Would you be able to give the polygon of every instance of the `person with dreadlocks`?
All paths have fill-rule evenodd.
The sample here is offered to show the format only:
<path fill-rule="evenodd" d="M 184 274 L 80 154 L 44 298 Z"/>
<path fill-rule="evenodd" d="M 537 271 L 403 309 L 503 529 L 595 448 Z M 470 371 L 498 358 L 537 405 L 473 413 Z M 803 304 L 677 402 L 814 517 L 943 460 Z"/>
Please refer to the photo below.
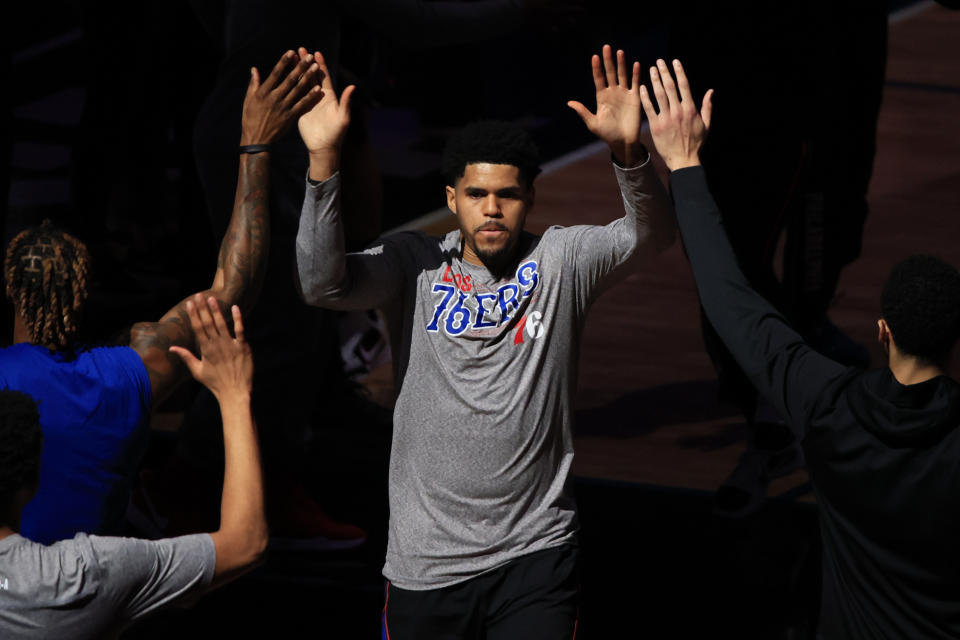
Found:
<path fill-rule="evenodd" d="M 48 223 L 23 231 L 11 241 L 4 261 L 7 295 L 15 309 L 14 345 L 0 351 L 0 387 L 26 392 L 38 400 L 45 441 L 37 495 L 24 509 L 19 532 L 30 540 L 46 544 L 73 537 L 75 533 L 117 534 L 128 502 L 130 486 L 147 444 L 147 420 L 152 406 L 166 397 L 187 376 L 182 362 L 169 354 L 172 345 L 192 350 L 196 340 L 183 300 L 156 322 L 139 322 L 132 327 L 128 346 L 84 348 L 78 343 L 79 320 L 87 295 L 88 253 L 80 241 Z M 213 283 L 207 293 L 225 306 L 236 304 L 248 310 L 256 299 L 265 266 L 270 227 L 267 207 L 270 145 L 319 100 L 318 69 L 312 55 L 287 51 L 262 83 L 256 69 L 252 69 L 243 108 L 238 186 L 231 222 L 221 245 Z"/>
<path fill-rule="evenodd" d="M 39 227 L 25 230 L 13 239 L 8 248 L 5 272 L 7 284 L 6 291 L 8 297 L 21 312 L 15 316 L 15 333 L 25 333 L 33 344 L 49 345 L 54 349 L 67 349 L 78 332 L 79 316 L 87 296 L 87 279 L 90 259 L 86 247 L 77 239 L 55 228 L 49 220 L 45 220 Z M 25 317 L 33 319 L 28 325 L 18 327 Z"/>
<path fill-rule="evenodd" d="M 156 540 L 147 540 L 80 534 L 47 546 L 18 535 L 21 511 L 42 478 L 41 452 L 57 444 L 45 438 L 37 405 L 28 394 L 0 389 L 0 636 L 6 640 L 67 637 L 76 639 L 114 637 L 125 627 L 157 609 L 189 603 L 209 588 L 216 588 L 241 575 L 261 558 L 268 541 L 256 429 L 250 405 L 253 370 L 252 353 L 244 338 L 242 318 L 238 306 L 231 307 L 235 337 L 230 333 L 215 297 L 198 295 L 184 307 L 197 338 L 201 360 L 182 348 L 172 347 L 170 353 L 183 359 L 191 374 L 213 392 L 222 410 L 225 460 L 219 529 L 213 532 Z"/>

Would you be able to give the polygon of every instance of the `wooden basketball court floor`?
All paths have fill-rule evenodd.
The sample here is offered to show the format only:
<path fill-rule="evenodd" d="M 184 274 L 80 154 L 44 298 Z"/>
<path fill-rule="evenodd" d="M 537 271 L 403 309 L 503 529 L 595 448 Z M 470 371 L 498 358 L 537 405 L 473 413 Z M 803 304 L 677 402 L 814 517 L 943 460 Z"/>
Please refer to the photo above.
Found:
<path fill-rule="evenodd" d="M 574 474 L 585 477 L 713 492 L 730 473 L 744 447 L 746 430 L 735 408 L 717 405 L 715 376 L 702 342 L 695 285 L 680 243 L 604 294 L 590 312 L 582 345 L 578 392 Z M 928 1 L 891 17 L 887 78 L 878 128 L 877 153 L 868 199 L 870 207 L 861 257 L 844 271 L 830 314 L 834 322 L 854 339 L 870 348 L 874 367 L 885 364 L 876 337 L 880 290 L 890 268 L 900 259 L 917 252 L 934 253 L 960 266 L 960 45 L 960 14 Z M 598 149 L 538 178 L 536 211 L 528 219 L 528 228 L 537 234 L 552 224 L 605 223 L 622 215 L 622 206 L 606 149 Z M 773 481 L 769 495 L 809 498 L 804 471 Z M 367 383 L 377 398 L 388 398 L 391 386 L 387 367 L 375 371 Z M 453 229 L 452 216 L 420 227 L 437 234 Z M 842 60 L 826 73 L 843 73 Z"/>

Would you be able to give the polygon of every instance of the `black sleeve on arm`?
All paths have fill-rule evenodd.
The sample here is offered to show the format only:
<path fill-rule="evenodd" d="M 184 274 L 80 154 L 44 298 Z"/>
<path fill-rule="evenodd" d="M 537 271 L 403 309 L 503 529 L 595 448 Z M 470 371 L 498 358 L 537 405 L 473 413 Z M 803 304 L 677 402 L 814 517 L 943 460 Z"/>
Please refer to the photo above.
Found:
<path fill-rule="evenodd" d="M 695 278 L 702 306 L 716 331 L 760 393 L 779 410 L 799 438 L 804 437 L 806 427 L 826 388 L 848 371 L 845 367 L 819 354 L 807 345 L 773 306 L 751 288 L 739 267 L 724 229 L 720 213 L 708 188 L 703 168 L 698 166 L 678 170 L 669 174 L 678 223 Z"/>

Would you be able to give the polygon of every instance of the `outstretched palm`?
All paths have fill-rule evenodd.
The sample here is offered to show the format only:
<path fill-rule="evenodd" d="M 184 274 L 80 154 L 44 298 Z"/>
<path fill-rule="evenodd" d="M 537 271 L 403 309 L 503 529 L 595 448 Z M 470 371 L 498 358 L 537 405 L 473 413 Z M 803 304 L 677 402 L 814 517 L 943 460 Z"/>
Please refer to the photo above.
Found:
<path fill-rule="evenodd" d="M 638 62 L 633 63 L 632 77 L 628 77 L 628 69 L 623 50 L 617 52 L 615 64 L 610 45 L 604 45 L 602 52 L 602 65 L 600 55 L 592 56 L 593 77 L 596 90 L 597 109 L 595 114 L 578 101 L 571 101 L 567 104 L 578 113 L 592 133 L 608 144 L 616 158 L 622 163 L 631 164 L 636 161 L 635 155 L 640 143 L 642 111 L 639 89 L 640 66 Z"/>
<path fill-rule="evenodd" d="M 312 109 L 299 118 L 298 127 L 302 138 L 309 152 L 313 153 L 338 150 L 350 122 L 349 103 L 355 87 L 351 85 L 345 88 L 339 98 L 336 94 L 329 71 L 321 54 L 317 51 L 314 56 L 322 75 L 321 85 L 322 97 Z"/>

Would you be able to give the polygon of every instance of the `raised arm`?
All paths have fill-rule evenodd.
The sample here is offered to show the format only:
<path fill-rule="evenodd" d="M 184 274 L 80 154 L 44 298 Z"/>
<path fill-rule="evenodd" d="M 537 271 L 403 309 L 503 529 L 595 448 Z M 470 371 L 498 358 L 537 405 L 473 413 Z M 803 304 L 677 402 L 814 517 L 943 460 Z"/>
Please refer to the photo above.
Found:
<path fill-rule="evenodd" d="M 317 52 L 316 57 L 322 73 L 322 99 L 308 112 L 299 119 L 298 127 L 310 158 L 308 180 L 296 241 L 298 284 L 304 301 L 311 305 L 348 310 L 361 310 L 379 307 L 399 291 L 403 276 L 389 242 L 362 253 L 346 255 L 340 206 L 340 183 L 339 166 L 341 145 L 350 120 L 349 103 L 354 90 L 352 85 L 345 88 L 338 99 L 321 53 Z"/>
<path fill-rule="evenodd" d="M 574 253 L 588 268 L 582 269 L 584 284 L 595 283 L 629 258 L 654 255 L 668 248 L 675 239 L 675 221 L 667 192 L 657 176 L 647 151 L 641 143 L 642 111 L 640 99 L 640 64 L 635 62 L 629 67 L 623 50 L 616 51 L 616 61 L 610 45 L 603 45 L 602 56 L 592 55 L 591 65 L 596 94 L 596 114 L 577 101 L 569 101 L 568 105 L 581 117 L 589 130 L 609 146 L 626 209 L 624 217 L 604 227 L 580 227 Z"/>
<path fill-rule="evenodd" d="M 659 111 L 655 109 L 649 93 L 643 88 L 641 94 L 655 146 L 671 171 L 671 182 L 680 230 L 689 257 L 704 310 L 723 341 L 757 388 L 786 418 L 801 438 L 826 386 L 846 373 L 846 368 L 822 356 L 806 345 L 778 311 L 751 288 L 740 269 L 724 230 L 720 213 L 708 189 L 699 154 L 710 124 L 712 90 L 707 92 L 700 110 L 695 105 L 688 81 L 678 60 L 672 63 L 678 79 L 675 83 L 665 62 L 661 60 L 650 70 L 651 82 Z"/>
<path fill-rule="evenodd" d="M 240 575 L 255 564 L 266 549 L 268 533 L 265 517 L 261 467 L 256 431 L 250 403 L 253 378 L 253 361 L 250 349 L 245 341 L 240 308 L 234 304 L 231 309 L 235 337 L 231 336 L 219 306 L 220 302 L 216 297 L 197 294 L 184 304 L 202 359 L 196 358 L 189 350 L 175 346 L 170 347 L 171 354 L 182 359 L 192 376 L 207 387 L 217 399 L 221 410 L 224 439 L 224 473 L 219 530 L 211 534 L 217 552 L 213 586 L 218 586 Z"/>
<path fill-rule="evenodd" d="M 225 307 L 235 304 L 249 310 L 257 297 L 266 265 L 270 229 L 268 206 L 269 176 L 269 146 L 287 131 L 298 117 L 312 107 L 321 96 L 317 81 L 319 70 L 312 56 L 302 49 L 299 54 L 289 51 L 283 55 L 267 78 L 261 84 L 258 70 L 252 68 L 243 108 L 240 144 L 253 153 L 241 153 L 236 198 L 230 223 L 221 244 L 213 283 L 205 294 L 214 296 Z M 150 378 L 153 402 L 157 403 L 170 393 L 186 374 L 181 362 L 169 354 L 169 346 L 193 347 L 194 337 L 183 300 L 156 322 L 140 322 L 131 329 L 130 346 L 138 352 L 146 367 Z"/>

